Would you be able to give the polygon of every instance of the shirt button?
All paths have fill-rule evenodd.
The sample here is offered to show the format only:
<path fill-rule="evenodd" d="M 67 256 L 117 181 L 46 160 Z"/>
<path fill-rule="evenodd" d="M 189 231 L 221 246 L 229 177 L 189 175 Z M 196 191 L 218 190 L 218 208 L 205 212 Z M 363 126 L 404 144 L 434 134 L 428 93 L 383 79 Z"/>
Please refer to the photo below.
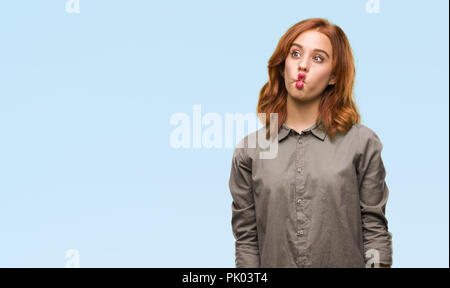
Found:
<path fill-rule="evenodd" d="M 303 229 L 300 229 L 297 233 L 297 235 L 303 235 L 304 232 Z"/>
<path fill-rule="evenodd" d="M 302 144 L 302 140 L 300 138 L 298 141 L 299 144 Z"/>
<path fill-rule="evenodd" d="M 296 203 L 301 204 L 303 200 L 301 198 L 296 201 L 298 202 Z"/>
<path fill-rule="evenodd" d="M 302 169 L 301 168 L 297 168 L 297 172 L 301 173 Z"/>

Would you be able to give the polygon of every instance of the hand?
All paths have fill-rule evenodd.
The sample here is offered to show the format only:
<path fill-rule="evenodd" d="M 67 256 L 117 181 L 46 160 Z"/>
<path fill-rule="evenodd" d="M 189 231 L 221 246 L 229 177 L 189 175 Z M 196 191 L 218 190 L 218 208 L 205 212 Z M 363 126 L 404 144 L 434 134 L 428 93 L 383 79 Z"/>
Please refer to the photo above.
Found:
<path fill-rule="evenodd" d="M 383 264 L 380 263 L 378 268 L 391 268 L 391 265 L 387 265 Z M 375 265 L 373 262 L 370 267 L 373 268 L 375 267 Z"/>

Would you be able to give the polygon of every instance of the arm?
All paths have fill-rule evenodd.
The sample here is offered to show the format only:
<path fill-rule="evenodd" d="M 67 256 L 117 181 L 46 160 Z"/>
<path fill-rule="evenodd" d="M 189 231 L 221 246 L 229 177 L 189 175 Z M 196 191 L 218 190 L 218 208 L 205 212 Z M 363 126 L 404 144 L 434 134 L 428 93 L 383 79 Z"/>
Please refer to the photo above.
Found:
<path fill-rule="evenodd" d="M 245 148 L 236 148 L 233 154 L 231 172 L 229 182 L 229 187 L 233 200 L 232 205 L 232 229 L 235 240 L 235 260 L 236 268 L 242 268 L 259 267 L 260 263 L 258 242 L 257 237 L 255 209 L 252 186 L 251 160 L 245 152 Z"/>
<path fill-rule="evenodd" d="M 388 230 L 388 221 L 385 215 L 385 210 L 389 192 L 388 188 L 385 181 L 386 171 L 381 157 L 381 153 L 383 146 L 379 138 L 373 131 L 363 125 L 360 130 L 361 155 L 358 172 L 358 177 L 360 185 L 360 201 L 363 235 L 363 239 L 366 262 L 371 258 L 365 253 L 375 251 L 379 257 L 380 267 L 386 268 L 392 266 L 392 234 Z"/>

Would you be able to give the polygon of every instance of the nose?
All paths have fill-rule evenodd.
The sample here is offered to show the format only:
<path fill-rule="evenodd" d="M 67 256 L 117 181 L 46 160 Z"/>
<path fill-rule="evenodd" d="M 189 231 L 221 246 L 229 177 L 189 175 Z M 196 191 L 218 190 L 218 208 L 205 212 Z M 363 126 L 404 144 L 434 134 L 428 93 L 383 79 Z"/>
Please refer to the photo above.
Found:
<path fill-rule="evenodd" d="M 303 59 L 299 61 L 299 67 L 300 71 L 307 71 L 309 66 L 308 66 L 309 64 L 307 63 L 307 59 L 303 58 Z"/>

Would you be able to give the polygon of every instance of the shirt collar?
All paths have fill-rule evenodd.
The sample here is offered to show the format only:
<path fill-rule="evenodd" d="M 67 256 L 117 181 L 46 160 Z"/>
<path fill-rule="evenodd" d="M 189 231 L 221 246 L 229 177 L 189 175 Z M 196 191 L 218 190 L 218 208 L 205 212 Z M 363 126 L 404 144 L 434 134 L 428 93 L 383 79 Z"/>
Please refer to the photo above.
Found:
<path fill-rule="evenodd" d="M 314 124 L 310 127 L 302 131 L 304 133 L 311 133 L 321 140 L 323 141 L 326 137 L 326 133 L 323 129 L 322 121 L 320 118 L 318 125 Z M 297 131 L 292 128 L 288 127 L 285 123 L 283 123 L 278 134 L 278 140 L 279 142 L 283 140 L 284 138 L 288 136 L 291 131 L 297 133 Z"/>

